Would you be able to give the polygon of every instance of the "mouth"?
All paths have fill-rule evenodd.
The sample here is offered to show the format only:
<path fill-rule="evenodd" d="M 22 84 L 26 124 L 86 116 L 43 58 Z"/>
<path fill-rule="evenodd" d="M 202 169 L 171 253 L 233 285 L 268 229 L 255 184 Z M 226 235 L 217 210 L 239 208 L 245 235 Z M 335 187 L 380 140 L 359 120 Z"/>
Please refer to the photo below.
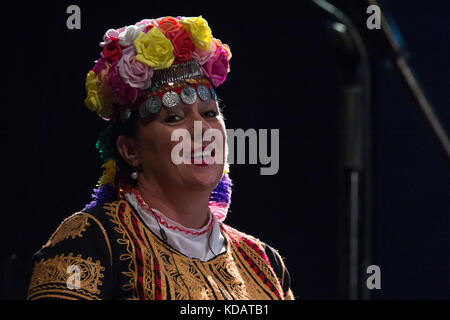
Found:
<path fill-rule="evenodd" d="M 195 165 L 196 166 L 201 166 L 201 167 L 210 165 L 214 163 L 215 149 L 205 151 L 206 146 L 203 146 L 200 148 L 195 149 L 197 150 L 191 151 L 191 155 L 190 160 L 191 158 L 191 163 Z"/>

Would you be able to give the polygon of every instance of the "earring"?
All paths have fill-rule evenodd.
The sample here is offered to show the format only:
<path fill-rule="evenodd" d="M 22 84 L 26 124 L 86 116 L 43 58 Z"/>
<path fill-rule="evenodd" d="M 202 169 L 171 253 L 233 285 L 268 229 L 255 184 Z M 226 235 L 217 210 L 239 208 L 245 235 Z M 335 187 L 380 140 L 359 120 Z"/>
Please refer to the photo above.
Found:
<path fill-rule="evenodd" d="M 131 177 L 133 180 L 137 180 L 138 178 L 138 173 L 139 172 L 135 171 L 131 173 Z"/>

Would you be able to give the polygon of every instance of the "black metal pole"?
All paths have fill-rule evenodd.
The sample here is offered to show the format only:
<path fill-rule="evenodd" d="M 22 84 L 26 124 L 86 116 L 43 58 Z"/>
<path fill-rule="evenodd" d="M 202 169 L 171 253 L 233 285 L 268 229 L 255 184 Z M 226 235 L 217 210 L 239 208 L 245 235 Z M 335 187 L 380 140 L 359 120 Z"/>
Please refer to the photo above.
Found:
<path fill-rule="evenodd" d="M 339 60 L 341 78 L 339 120 L 339 155 L 338 170 L 339 176 L 338 197 L 339 201 L 338 218 L 338 237 L 339 267 L 338 298 L 343 299 L 370 299 L 370 294 L 365 285 L 365 267 L 370 266 L 371 256 L 371 196 L 371 165 L 370 102 L 370 70 L 367 52 L 361 36 L 347 16 L 341 11 L 326 1 L 322 0 L 311 0 L 318 6 L 339 21 L 329 26 L 330 39 Z"/>

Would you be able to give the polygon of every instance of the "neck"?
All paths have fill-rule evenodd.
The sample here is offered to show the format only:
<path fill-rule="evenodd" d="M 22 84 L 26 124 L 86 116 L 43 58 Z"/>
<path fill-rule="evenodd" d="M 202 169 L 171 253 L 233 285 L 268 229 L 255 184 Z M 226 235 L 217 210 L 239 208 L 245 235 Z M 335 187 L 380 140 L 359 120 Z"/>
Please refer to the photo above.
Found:
<path fill-rule="evenodd" d="M 150 208 L 155 208 L 161 212 L 170 219 L 188 228 L 198 229 L 204 226 L 208 221 L 209 203 L 209 199 L 211 192 L 207 190 L 188 190 L 185 188 L 179 190 L 175 188 L 168 190 L 162 188 L 158 185 L 154 183 L 149 183 L 144 179 L 139 179 L 137 188 L 141 196 Z"/>

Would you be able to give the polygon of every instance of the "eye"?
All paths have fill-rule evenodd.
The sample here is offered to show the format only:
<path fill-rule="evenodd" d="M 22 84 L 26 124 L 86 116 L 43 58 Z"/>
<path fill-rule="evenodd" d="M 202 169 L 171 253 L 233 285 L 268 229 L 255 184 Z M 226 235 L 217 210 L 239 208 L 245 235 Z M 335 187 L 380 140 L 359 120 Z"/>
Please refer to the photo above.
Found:
<path fill-rule="evenodd" d="M 204 113 L 203 112 L 203 116 L 209 117 L 212 118 L 217 117 L 219 113 L 218 112 L 214 110 L 209 110 L 211 111 L 208 111 Z"/>
<path fill-rule="evenodd" d="M 170 123 L 176 122 L 181 120 L 181 117 L 177 115 L 170 115 L 165 118 L 165 122 Z"/>

